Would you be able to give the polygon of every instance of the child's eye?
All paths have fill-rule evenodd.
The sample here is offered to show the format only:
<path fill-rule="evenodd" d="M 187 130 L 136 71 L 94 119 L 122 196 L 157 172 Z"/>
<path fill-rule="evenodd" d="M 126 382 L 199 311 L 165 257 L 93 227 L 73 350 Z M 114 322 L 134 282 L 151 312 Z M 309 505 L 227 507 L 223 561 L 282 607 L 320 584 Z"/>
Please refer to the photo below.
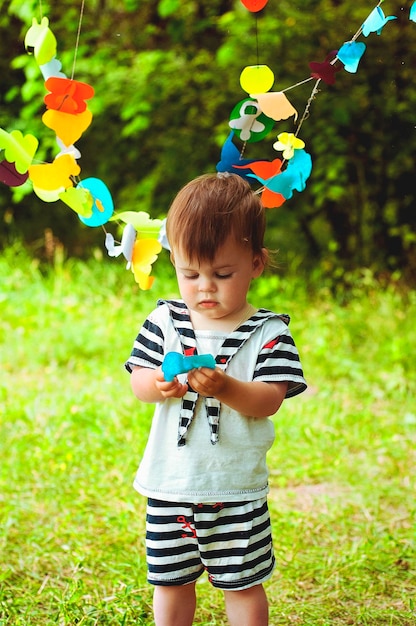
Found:
<path fill-rule="evenodd" d="M 185 273 L 184 277 L 185 279 L 190 280 L 194 280 L 198 278 L 198 274 L 186 275 Z"/>
<path fill-rule="evenodd" d="M 227 279 L 231 277 L 232 275 L 231 273 L 223 274 L 221 274 L 217 273 L 216 275 L 218 279 Z"/>

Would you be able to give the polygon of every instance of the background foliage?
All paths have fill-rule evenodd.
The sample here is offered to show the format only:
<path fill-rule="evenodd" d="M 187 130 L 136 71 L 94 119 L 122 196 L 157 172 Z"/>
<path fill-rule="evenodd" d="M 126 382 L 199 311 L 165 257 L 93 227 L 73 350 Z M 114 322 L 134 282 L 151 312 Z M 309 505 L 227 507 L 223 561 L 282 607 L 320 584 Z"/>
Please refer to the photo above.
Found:
<path fill-rule="evenodd" d="M 155 218 L 165 214 L 170 201 L 181 185 L 202 172 L 214 170 L 227 134 L 230 110 L 245 96 L 239 85 L 239 74 L 246 64 L 266 63 L 274 70 L 278 90 L 309 77 L 309 60 L 323 61 L 328 52 L 350 39 L 375 5 L 375 0 L 357 3 L 352 0 L 270 0 L 257 19 L 236 0 L 86 0 L 75 77 L 94 86 L 96 94 L 90 105 L 94 114 L 93 123 L 80 141 L 82 177 L 96 176 L 104 180 L 113 194 L 116 210 L 148 210 Z M 301 132 L 315 165 L 305 193 L 297 194 L 279 209 L 269 210 L 269 245 L 281 249 L 283 264 L 295 261 L 300 270 L 315 268 L 333 278 L 347 277 L 357 268 L 365 266 L 380 272 L 404 276 L 409 282 L 416 282 L 415 180 L 414 176 L 416 80 L 413 71 L 416 61 L 416 24 L 408 20 L 411 1 L 387 0 L 383 5 L 384 14 L 398 17 L 381 32 L 362 39 L 368 46 L 357 73 L 338 72 L 335 86 L 322 85 Z M 50 161 L 56 152 L 53 134 L 42 123 L 44 85 L 34 59 L 26 55 L 22 41 L 33 16 L 47 15 L 58 42 L 58 56 L 68 74 L 72 68 L 81 1 L 0 0 L 1 53 L 0 58 L 1 94 L 0 127 L 31 132 L 41 139 L 40 157 Z M 2 185 L 0 192 L 1 239 L 4 244 L 21 235 L 39 252 L 44 252 L 44 229 L 49 229 L 73 254 L 89 256 L 91 248 L 102 248 L 102 229 L 87 229 L 64 203 L 45 204 L 33 194 L 24 197 Z M 279 131 L 292 130 L 292 121 L 280 122 L 265 141 L 248 147 L 247 157 L 276 158 L 271 144 Z M 312 82 L 290 92 L 290 99 L 301 114 L 311 91 Z"/>

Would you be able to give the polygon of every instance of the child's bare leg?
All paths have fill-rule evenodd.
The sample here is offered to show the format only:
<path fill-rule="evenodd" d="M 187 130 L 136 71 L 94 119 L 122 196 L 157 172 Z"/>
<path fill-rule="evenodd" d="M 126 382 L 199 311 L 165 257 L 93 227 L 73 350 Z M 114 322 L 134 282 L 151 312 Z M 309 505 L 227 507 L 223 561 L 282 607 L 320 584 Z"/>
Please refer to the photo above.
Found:
<path fill-rule="evenodd" d="M 183 586 L 156 586 L 154 591 L 153 604 L 154 617 L 156 626 L 192 626 L 196 605 L 195 583 L 191 583 Z"/>
<path fill-rule="evenodd" d="M 231 626 L 268 626 L 268 603 L 266 595 L 262 585 L 257 585 L 241 591 L 225 591 L 224 594 L 227 615 Z"/>

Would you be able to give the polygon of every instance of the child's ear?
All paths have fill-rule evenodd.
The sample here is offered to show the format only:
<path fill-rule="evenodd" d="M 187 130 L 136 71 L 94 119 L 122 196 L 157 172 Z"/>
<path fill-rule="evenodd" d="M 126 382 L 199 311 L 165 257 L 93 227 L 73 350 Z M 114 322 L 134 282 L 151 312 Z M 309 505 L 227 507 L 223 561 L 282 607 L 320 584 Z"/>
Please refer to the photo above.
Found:
<path fill-rule="evenodd" d="M 262 248 L 261 254 L 254 255 L 253 260 L 253 268 L 252 277 L 255 278 L 259 277 L 263 272 L 265 268 L 268 258 L 268 253 L 266 248 Z"/>

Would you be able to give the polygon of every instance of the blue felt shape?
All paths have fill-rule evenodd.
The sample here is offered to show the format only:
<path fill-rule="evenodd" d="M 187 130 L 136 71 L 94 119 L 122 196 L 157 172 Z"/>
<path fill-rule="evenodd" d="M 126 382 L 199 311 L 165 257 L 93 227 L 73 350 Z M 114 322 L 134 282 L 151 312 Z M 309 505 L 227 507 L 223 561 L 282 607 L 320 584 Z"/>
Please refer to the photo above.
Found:
<path fill-rule="evenodd" d="M 114 203 L 110 191 L 103 181 L 97 178 L 90 177 L 79 183 L 79 186 L 90 191 L 94 201 L 92 209 L 92 215 L 87 218 L 78 214 L 79 219 L 88 226 L 93 227 L 100 226 L 108 222 L 114 211 Z"/>
<path fill-rule="evenodd" d="M 304 149 L 298 149 L 294 151 L 294 156 L 289 161 L 287 168 L 282 172 L 273 176 L 269 179 L 263 179 L 253 174 L 251 176 L 260 181 L 266 188 L 275 193 L 280 193 L 286 199 L 290 199 L 293 195 L 294 190 L 301 192 L 306 188 L 306 181 L 310 176 L 312 169 L 312 160 L 310 155 Z"/>
<path fill-rule="evenodd" d="M 348 42 L 344 43 L 337 53 L 337 58 L 345 65 L 344 69 L 350 73 L 354 73 L 357 71 L 358 65 L 364 52 L 365 52 L 366 46 L 363 42 Z"/>
<path fill-rule="evenodd" d="M 233 142 L 234 132 L 233 130 L 228 136 L 221 150 L 221 160 L 217 163 L 216 168 L 217 172 L 227 172 L 236 174 L 247 180 L 247 177 L 250 172 L 248 168 L 237 169 L 233 166 L 245 166 L 257 160 L 255 159 L 241 159 L 239 150 L 238 149 Z"/>
<path fill-rule="evenodd" d="M 362 34 L 366 37 L 372 32 L 377 32 L 378 35 L 380 35 L 383 28 L 389 20 L 398 19 L 394 16 L 390 16 L 386 17 L 384 13 L 380 7 L 376 7 L 370 14 L 364 22 L 362 26 Z"/>
<path fill-rule="evenodd" d="M 411 7 L 410 9 L 409 18 L 411 21 L 416 22 L 416 2 L 414 2 Z"/>
<path fill-rule="evenodd" d="M 167 382 L 171 382 L 178 374 L 185 373 L 200 367 L 206 367 L 211 369 L 215 369 L 216 365 L 215 359 L 212 355 L 208 354 L 201 355 L 185 356 L 178 352 L 168 352 L 165 356 L 162 366 L 162 371 Z"/>

